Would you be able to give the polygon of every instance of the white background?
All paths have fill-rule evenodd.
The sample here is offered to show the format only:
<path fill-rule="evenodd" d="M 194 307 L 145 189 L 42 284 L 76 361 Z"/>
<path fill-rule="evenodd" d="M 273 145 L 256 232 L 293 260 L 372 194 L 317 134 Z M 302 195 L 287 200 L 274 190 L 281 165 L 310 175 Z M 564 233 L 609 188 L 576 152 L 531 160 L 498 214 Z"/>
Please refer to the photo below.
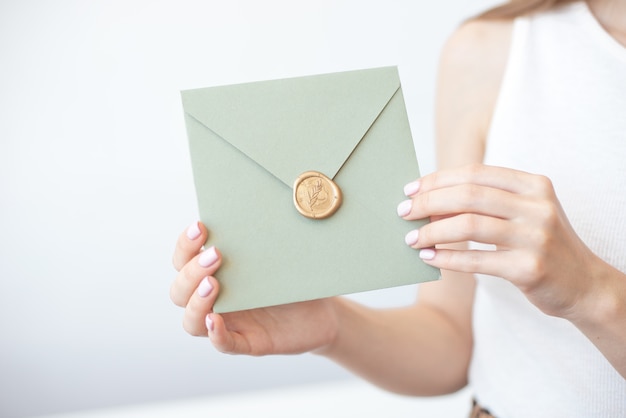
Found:
<path fill-rule="evenodd" d="M 438 54 L 445 39 L 463 19 L 495 3 L 491 0 L 443 0 L 439 2 L 347 0 L 287 1 L 223 0 L 134 1 L 128 0 L 2 0 L 0 8 L 0 416 L 23 416 L 173 399 L 344 378 L 350 375 L 327 360 L 310 355 L 255 358 L 227 356 L 216 352 L 205 339 L 189 337 L 180 327 L 182 312 L 169 302 L 168 289 L 175 274 L 170 261 L 176 237 L 197 215 L 179 90 L 190 88 L 398 64 L 422 173 L 434 171 L 432 107 Z M 365 303 L 383 307 L 412 302 L 416 288 L 405 287 L 357 296 Z"/>

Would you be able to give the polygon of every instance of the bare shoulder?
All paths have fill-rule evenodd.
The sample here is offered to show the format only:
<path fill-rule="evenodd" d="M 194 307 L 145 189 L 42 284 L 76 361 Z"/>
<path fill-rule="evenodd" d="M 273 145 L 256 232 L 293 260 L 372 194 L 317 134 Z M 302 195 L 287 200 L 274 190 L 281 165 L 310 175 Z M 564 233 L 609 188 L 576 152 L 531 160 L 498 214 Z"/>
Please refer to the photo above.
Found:
<path fill-rule="evenodd" d="M 465 164 L 482 161 L 485 139 L 505 69 L 509 52 L 513 22 L 509 20 L 471 20 L 460 26 L 448 39 L 442 50 L 439 67 L 437 97 L 437 121 L 439 152 L 440 156 L 450 156 L 446 151 L 452 147 L 463 152 L 457 154 L 459 158 L 440 160 L 440 167 Z"/>
<path fill-rule="evenodd" d="M 441 58 L 441 66 L 476 70 L 476 75 L 487 73 L 502 73 L 505 65 L 509 50 L 513 21 L 509 20 L 471 20 L 461 25 L 448 39 L 442 51 Z"/>

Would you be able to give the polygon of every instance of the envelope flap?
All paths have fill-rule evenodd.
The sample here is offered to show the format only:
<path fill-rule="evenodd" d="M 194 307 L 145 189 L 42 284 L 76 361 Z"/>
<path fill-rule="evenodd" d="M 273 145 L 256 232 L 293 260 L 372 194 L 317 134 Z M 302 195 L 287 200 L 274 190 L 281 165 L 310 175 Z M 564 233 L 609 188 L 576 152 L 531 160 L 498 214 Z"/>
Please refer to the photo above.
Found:
<path fill-rule="evenodd" d="M 290 187 L 300 173 L 310 170 L 319 171 L 333 178 L 401 85 L 396 67 L 371 69 L 216 87 L 182 91 L 183 106 L 187 113 L 263 167 Z"/>

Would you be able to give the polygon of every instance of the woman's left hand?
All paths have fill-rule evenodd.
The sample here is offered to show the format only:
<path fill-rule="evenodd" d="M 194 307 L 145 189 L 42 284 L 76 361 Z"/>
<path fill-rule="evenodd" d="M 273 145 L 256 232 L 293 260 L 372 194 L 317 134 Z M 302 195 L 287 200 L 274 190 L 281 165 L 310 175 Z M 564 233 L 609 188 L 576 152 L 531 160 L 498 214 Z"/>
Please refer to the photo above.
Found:
<path fill-rule="evenodd" d="M 407 234 L 406 244 L 420 250 L 420 255 L 426 263 L 444 269 L 472 273 L 480 273 L 502 277 L 517 286 L 533 304 L 547 314 L 567 318 L 574 313 L 599 284 L 595 278 L 602 263 L 581 240 L 573 230 L 557 198 L 551 182 L 546 177 L 509 169 L 480 165 L 472 165 L 457 169 L 435 172 L 405 186 L 405 192 L 410 199 L 398 205 L 398 215 L 408 220 L 430 217 L 432 222 Z M 495 245 L 495 250 L 456 250 L 435 245 L 472 241 Z"/>

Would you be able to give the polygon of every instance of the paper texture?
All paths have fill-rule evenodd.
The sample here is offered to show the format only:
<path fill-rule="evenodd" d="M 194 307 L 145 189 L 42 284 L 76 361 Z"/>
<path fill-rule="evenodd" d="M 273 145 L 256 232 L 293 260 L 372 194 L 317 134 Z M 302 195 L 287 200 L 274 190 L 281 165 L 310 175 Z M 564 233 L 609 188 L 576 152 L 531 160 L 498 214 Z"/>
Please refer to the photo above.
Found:
<path fill-rule="evenodd" d="M 424 221 L 408 222 L 397 217 L 396 207 L 404 198 L 403 185 L 420 177 L 397 68 L 381 68 L 182 91 L 182 96 L 200 217 L 210 230 L 209 243 L 216 245 L 223 254 L 223 264 L 215 277 L 220 281 L 221 291 L 214 308 L 218 313 L 294 302 L 439 279 L 439 271 L 423 263 L 415 251 L 404 244 L 404 235 Z M 318 171 L 334 181 L 344 195 L 339 210 L 327 219 L 308 219 L 294 208 L 292 185 L 301 173 L 311 170 Z"/>

